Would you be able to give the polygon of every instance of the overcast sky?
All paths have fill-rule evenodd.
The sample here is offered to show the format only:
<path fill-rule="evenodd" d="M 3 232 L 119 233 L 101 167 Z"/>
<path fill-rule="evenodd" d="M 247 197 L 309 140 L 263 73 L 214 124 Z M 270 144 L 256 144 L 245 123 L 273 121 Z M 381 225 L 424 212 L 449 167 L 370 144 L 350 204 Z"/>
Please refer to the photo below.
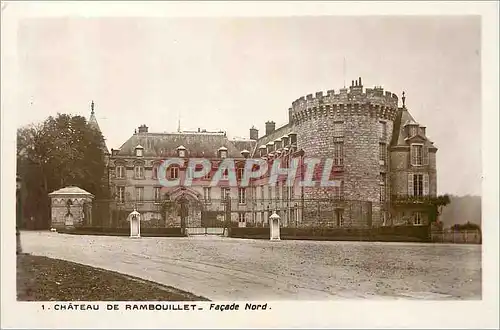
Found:
<path fill-rule="evenodd" d="M 357 77 L 362 77 L 365 88 L 379 85 L 400 96 L 403 89 L 407 96 L 407 106 L 416 120 L 427 128 L 427 134 L 438 148 L 438 193 L 481 194 L 481 131 L 480 18 L 471 17 L 326 17 L 242 18 L 167 18 L 98 18 L 84 19 L 54 18 L 24 19 L 19 26 L 17 43 L 20 91 L 18 102 L 18 125 L 22 126 L 61 112 L 89 116 L 91 99 L 95 101 L 97 118 L 109 148 L 119 148 L 140 124 L 146 124 L 152 132 L 176 131 L 179 117 L 182 129 L 226 130 L 230 137 L 241 136 L 248 137 L 248 129 L 254 124 L 263 135 L 265 121 L 274 120 L 279 125 L 286 123 L 289 108 L 294 100 L 306 94 L 333 89 L 337 90 Z M 346 76 L 342 73 L 344 57 L 346 61 Z"/>

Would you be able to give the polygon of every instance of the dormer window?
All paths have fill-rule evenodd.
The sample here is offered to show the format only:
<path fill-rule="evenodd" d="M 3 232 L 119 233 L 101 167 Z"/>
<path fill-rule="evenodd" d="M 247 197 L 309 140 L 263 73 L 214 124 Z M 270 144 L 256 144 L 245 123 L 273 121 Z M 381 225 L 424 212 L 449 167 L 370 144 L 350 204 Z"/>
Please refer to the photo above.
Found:
<path fill-rule="evenodd" d="M 267 152 L 268 154 L 272 153 L 272 152 L 274 149 L 274 144 L 273 142 L 269 142 L 266 144 Z"/>
<path fill-rule="evenodd" d="M 142 157 L 143 155 L 143 150 L 144 148 L 140 145 L 138 145 L 137 147 L 136 145 L 135 152 L 136 157 Z"/>
<path fill-rule="evenodd" d="M 409 128 L 409 133 L 410 137 L 417 135 L 417 131 L 418 127 L 415 125 L 411 125 Z"/>
<path fill-rule="evenodd" d="M 223 158 L 221 159 L 227 158 L 227 149 L 226 147 L 222 147 L 218 149 L 219 158 Z"/>
<path fill-rule="evenodd" d="M 261 145 L 259 148 L 259 156 L 261 157 L 265 156 L 266 152 L 267 154 L 267 149 L 265 145 Z"/>
<path fill-rule="evenodd" d="M 181 147 L 180 145 L 177 149 L 178 158 L 179 157 L 183 158 L 186 157 L 186 149 L 185 147 L 181 145 Z"/>

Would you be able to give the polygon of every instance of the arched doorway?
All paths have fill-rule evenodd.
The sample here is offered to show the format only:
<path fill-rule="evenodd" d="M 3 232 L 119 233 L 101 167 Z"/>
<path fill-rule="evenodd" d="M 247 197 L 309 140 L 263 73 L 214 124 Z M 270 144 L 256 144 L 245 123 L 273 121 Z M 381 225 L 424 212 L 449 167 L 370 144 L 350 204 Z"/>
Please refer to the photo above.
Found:
<path fill-rule="evenodd" d="M 180 219 L 180 225 L 184 232 L 188 234 L 193 231 L 189 228 L 202 228 L 202 220 L 203 204 L 200 199 L 200 194 L 193 190 L 185 187 L 179 187 L 172 191 L 170 195 L 170 200 L 174 207 L 175 211 Z"/>

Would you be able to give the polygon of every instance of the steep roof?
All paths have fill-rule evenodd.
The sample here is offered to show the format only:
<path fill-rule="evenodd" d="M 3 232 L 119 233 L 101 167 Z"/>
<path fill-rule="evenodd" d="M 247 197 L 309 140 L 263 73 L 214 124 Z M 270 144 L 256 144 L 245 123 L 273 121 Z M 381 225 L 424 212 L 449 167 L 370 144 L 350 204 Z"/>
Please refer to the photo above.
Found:
<path fill-rule="evenodd" d="M 88 123 L 91 127 L 98 131 L 103 135 L 101 130 L 100 129 L 99 125 L 95 116 L 94 107 L 94 103 L 92 100 L 91 107 L 91 114 L 89 118 Z M 101 144 L 101 148 L 105 153 L 109 153 L 109 149 L 108 149 L 104 139 L 103 137 L 103 140 Z"/>
<path fill-rule="evenodd" d="M 410 125 L 419 125 L 410 113 L 406 107 L 404 107 L 399 109 L 399 114 L 394 122 L 393 133 L 391 141 L 391 146 L 408 146 L 408 138 L 405 131 L 405 126 Z M 427 147 L 436 148 L 432 142 L 426 137 L 419 133 L 420 134 L 416 134 L 421 137 L 425 142 L 424 143 Z"/>
<path fill-rule="evenodd" d="M 154 133 L 142 132 L 132 135 L 121 147 L 117 154 L 119 156 L 135 156 L 135 148 L 139 145 L 144 148 L 143 155 L 146 157 L 176 157 L 178 146 L 185 146 L 188 157 L 197 157 L 218 158 L 217 152 L 219 148 L 223 147 L 227 148 L 229 158 L 241 158 L 241 151 L 248 148 L 249 141 L 230 141 L 224 133 L 207 133 L 203 132 L 191 133 Z"/>

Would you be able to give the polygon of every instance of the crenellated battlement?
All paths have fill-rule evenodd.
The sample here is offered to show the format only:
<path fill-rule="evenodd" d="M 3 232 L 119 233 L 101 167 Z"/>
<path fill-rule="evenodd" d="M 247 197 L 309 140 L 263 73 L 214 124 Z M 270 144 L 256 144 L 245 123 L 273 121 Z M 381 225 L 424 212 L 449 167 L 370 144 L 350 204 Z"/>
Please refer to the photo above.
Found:
<path fill-rule="evenodd" d="M 329 90 L 325 93 L 321 91 L 301 97 L 293 102 L 292 103 L 292 109 L 295 111 L 300 111 L 307 108 L 311 108 L 329 104 L 331 105 L 351 103 L 356 104 L 364 103 L 389 107 L 394 108 L 398 108 L 398 96 L 392 92 L 386 91 L 379 87 L 367 88 L 364 91 L 362 87 L 357 89 L 348 89 L 346 88 L 340 89 L 338 93 L 333 90 Z"/>
<path fill-rule="evenodd" d="M 364 114 L 384 118 L 391 119 L 396 115 L 398 108 L 398 96 L 392 92 L 386 91 L 380 86 L 376 86 L 364 89 L 361 83 L 361 78 L 358 80 L 353 80 L 352 85 L 348 88 L 343 88 L 336 92 L 335 90 L 321 91 L 303 96 L 292 102 L 291 113 L 293 119 L 299 121 L 316 116 L 324 116 L 333 113 L 340 112 L 344 114 L 350 113 L 356 115 L 362 115 Z"/>

